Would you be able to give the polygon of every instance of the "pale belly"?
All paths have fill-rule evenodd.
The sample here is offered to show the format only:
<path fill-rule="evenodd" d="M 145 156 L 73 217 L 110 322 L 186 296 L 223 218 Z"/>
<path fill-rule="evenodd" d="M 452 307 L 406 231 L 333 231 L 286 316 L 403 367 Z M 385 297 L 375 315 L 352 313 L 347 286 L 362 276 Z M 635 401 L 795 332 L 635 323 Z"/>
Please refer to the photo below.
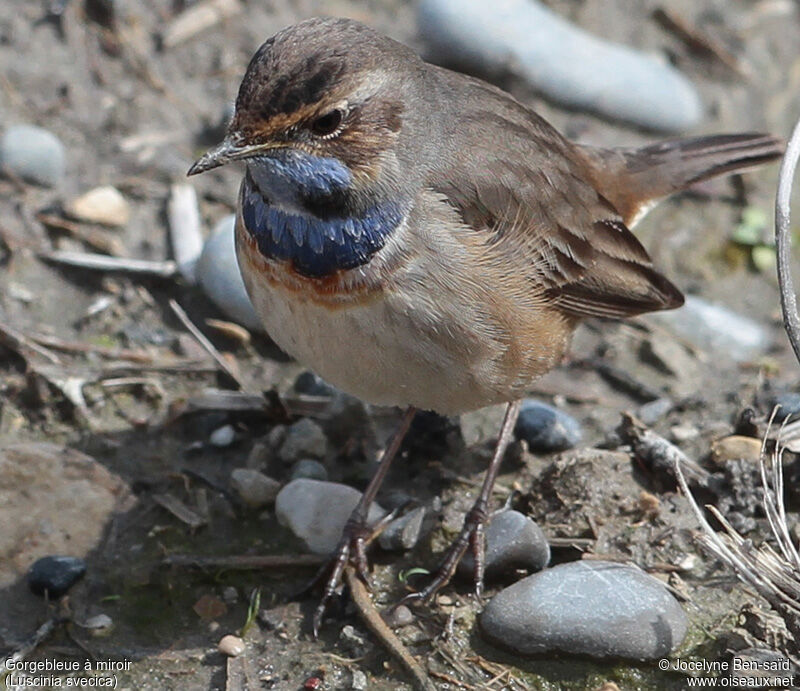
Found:
<path fill-rule="evenodd" d="M 271 278 L 262 257 L 253 248 L 241 227 L 237 229 L 237 252 L 248 292 L 268 334 L 282 350 L 335 386 L 367 402 L 380 405 L 413 406 L 446 414 L 454 414 L 522 397 L 528 384 L 559 361 L 569 336 L 559 331 L 550 342 L 540 343 L 522 359 L 509 358 L 508 335 L 473 294 L 454 283 L 452 289 L 431 281 L 429 267 L 416 267 L 412 277 L 361 298 L 324 301 Z M 416 280 L 421 274 L 428 280 Z"/>

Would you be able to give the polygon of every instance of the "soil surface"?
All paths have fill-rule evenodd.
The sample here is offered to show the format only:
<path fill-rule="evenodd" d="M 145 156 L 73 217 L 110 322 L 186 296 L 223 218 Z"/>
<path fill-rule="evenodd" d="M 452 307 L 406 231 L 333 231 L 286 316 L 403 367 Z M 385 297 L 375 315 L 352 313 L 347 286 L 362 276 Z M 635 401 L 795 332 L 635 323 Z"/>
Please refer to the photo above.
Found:
<path fill-rule="evenodd" d="M 0 655 L 19 650 L 50 617 L 69 617 L 27 657 L 34 660 L 125 660 L 118 689 L 410 689 L 410 681 L 349 605 L 332 611 L 317 641 L 308 632 L 318 594 L 295 597 L 314 575 L 296 538 L 278 524 L 273 509 L 245 509 L 229 486 L 232 469 L 254 465 L 284 483 L 290 471 L 274 451 L 281 427 L 309 414 L 329 435 L 325 464 L 331 479 L 363 489 L 399 412 L 296 396 L 291 385 L 301 370 L 262 335 L 242 336 L 210 326 L 206 319 L 226 319 L 197 288 L 177 280 L 60 267 L 41 258 L 51 250 L 96 251 L 152 260 L 169 259 L 166 199 L 199 153 L 218 140 L 247 62 L 266 37 L 301 18 L 327 13 L 357 18 L 424 52 L 411 3 L 402 0 L 218 2 L 236 12 L 175 46 L 164 40 L 175 21 L 193 2 L 13 1 L 0 3 L 0 109 L 3 125 L 32 122 L 57 134 L 67 149 L 67 177 L 52 190 L 0 177 L 0 491 L 16 500 L 0 512 Z M 768 333 L 771 346 L 747 363 L 692 345 L 650 316 L 625 323 L 590 322 L 579 328 L 568 362 L 532 386 L 531 395 L 558 405 L 581 421 L 585 432 L 580 447 L 557 455 L 534 455 L 521 443 L 513 444 L 496 486 L 495 507 L 507 502 L 534 517 L 553 543 L 553 563 L 596 557 L 634 562 L 671 585 L 692 622 L 680 658 L 720 660 L 745 643 L 782 651 L 791 646 L 766 604 L 693 542 L 698 525 L 670 475 L 637 462 L 613 434 L 622 413 L 661 395 L 673 403 L 651 426 L 725 481 L 701 500 L 719 504 L 757 545 L 769 534 L 755 488 L 755 464 L 721 471 L 709 457 L 713 441 L 735 433 L 761 437 L 774 393 L 797 390 L 800 371 L 782 331 L 777 286 L 769 260 L 771 221 L 765 222 L 762 252 L 732 240 L 746 210 L 759 208 L 770 219 L 778 171 L 776 164 L 742 177 L 713 182 L 659 206 L 636 230 L 658 266 L 685 290 L 754 320 Z M 699 133 L 763 130 L 787 136 L 798 113 L 800 83 L 800 7 L 789 0 L 553 0 L 547 4 L 590 31 L 670 59 L 697 84 L 708 111 Z M 525 660 L 482 641 L 475 622 L 480 609 L 466 581 L 457 581 L 397 634 L 442 688 L 577 689 L 685 689 L 686 678 L 650 663 L 604 662 L 558 654 Z M 400 573 L 419 566 L 431 570 L 476 493 L 498 429 L 497 409 L 452 420 L 422 416 L 378 499 L 390 507 L 409 501 L 429 508 L 422 539 L 413 551 L 401 555 L 372 550 L 373 596 L 381 609 L 407 592 Z M 608 146 L 653 142 L 655 136 L 551 105 L 514 79 L 500 83 L 575 139 Z M 176 300 L 256 393 L 267 392 L 268 404 L 236 410 L 203 397 L 208 389 L 235 389 L 169 308 Z M 30 594 L 24 576 L 34 559 L 54 552 L 85 558 L 88 574 L 57 604 Z M 131 219 L 119 230 L 64 219 L 63 207 L 84 191 L 113 184 L 131 204 Z M 206 229 L 233 209 L 241 170 L 227 169 L 193 179 Z M 176 554 L 203 557 L 288 555 L 285 564 L 266 569 L 192 568 L 164 563 Z M 738 57 L 736 69 L 686 41 L 653 13 L 665 7 Z M 222 635 L 242 632 L 255 589 L 260 589 L 258 612 L 244 634 L 245 654 L 229 659 L 216 650 Z M 789 525 L 797 527 L 796 462 L 787 455 Z M 233 441 L 218 447 L 209 442 L 211 432 L 232 424 Z M 113 620 L 111 631 L 95 632 L 84 624 L 101 613 Z M 627 371 L 627 385 L 610 375 Z M 749 407 L 753 424 L 740 423 Z M 488 597 L 504 583 L 489 583 Z"/>

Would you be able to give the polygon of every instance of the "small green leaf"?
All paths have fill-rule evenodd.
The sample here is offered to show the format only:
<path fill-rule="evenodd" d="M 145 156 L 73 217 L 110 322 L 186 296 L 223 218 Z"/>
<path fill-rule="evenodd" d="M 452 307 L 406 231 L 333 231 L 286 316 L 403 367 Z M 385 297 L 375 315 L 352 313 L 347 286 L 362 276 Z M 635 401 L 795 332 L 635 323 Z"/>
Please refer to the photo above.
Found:
<path fill-rule="evenodd" d="M 430 571 L 421 567 L 416 567 L 406 570 L 401 570 L 398 574 L 398 580 L 402 583 L 407 583 L 408 579 L 413 576 L 418 575 L 429 575 Z"/>
<path fill-rule="evenodd" d="M 260 588 L 255 588 L 251 594 L 249 602 L 247 617 L 245 622 L 241 630 L 241 637 L 244 638 L 255 621 L 259 611 L 261 598 L 261 593 Z"/>

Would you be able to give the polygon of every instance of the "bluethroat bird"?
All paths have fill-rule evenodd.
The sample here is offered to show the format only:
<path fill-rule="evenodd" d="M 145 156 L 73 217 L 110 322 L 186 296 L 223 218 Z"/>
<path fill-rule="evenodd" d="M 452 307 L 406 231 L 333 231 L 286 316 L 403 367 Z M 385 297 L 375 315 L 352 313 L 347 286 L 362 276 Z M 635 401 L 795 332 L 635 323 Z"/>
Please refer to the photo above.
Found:
<path fill-rule="evenodd" d="M 684 296 L 657 268 L 630 229 L 656 202 L 699 181 L 773 160 L 783 152 L 780 140 L 764 134 L 719 135 L 663 142 L 641 148 L 604 149 L 574 144 L 514 97 L 480 80 L 425 63 L 411 49 L 353 20 L 317 17 L 282 30 L 260 47 L 248 65 L 224 141 L 193 164 L 190 176 L 238 160 L 247 165 L 238 200 L 236 241 L 239 263 L 250 297 L 270 336 L 286 352 L 341 389 L 375 405 L 405 406 L 407 410 L 346 528 L 331 564 L 323 598 L 314 618 L 314 632 L 349 560 L 366 581 L 367 512 L 417 408 L 455 414 L 502 402 L 508 405 L 495 451 L 476 502 L 431 584 L 407 599 L 425 601 L 447 583 L 468 546 L 474 551 L 476 591 L 482 586 L 484 526 L 490 494 L 519 411 L 519 401 L 532 381 L 560 363 L 577 323 L 585 317 L 621 318 L 681 306 Z"/>

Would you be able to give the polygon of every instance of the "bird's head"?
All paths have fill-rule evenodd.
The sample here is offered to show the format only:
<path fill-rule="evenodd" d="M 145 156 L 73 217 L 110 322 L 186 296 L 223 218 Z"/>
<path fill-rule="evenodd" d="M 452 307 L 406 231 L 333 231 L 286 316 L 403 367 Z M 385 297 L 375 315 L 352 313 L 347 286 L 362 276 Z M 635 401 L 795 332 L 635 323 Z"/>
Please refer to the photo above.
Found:
<path fill-rule="evenodd" d="M 316 18 L 288 27 L 265 42 L 251 60 L 238 93 L 234 114 L 223 142 L 200 158 L 190 169 L 189 175 L 203 172 L 235 160 L 245 160 L 250 175 L 262 193 L 275 203 L 320 216 L 353 214 L 375 203 L 376 199 L 403 192 L 402 188 L 409 183 L 406 170 L 413 154 L 403 139 L 409 134 L 407 92 L 420 77 L 424 64 L 410 49 L 353 20 Z"/>

